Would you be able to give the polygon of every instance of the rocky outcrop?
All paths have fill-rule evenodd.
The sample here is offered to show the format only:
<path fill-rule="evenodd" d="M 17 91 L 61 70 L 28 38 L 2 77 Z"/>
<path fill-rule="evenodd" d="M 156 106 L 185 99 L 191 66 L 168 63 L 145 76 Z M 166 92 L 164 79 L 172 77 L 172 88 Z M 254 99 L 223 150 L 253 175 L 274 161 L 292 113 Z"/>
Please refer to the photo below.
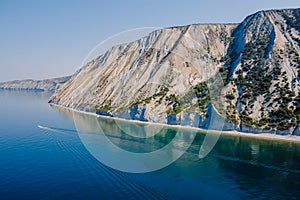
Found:
<path fill-rule="evenodd" d="M 0 90 L 23 90 L 38 91 L 42 91 L 53 92 L 58 89 L 61 85 L 67 82 L 71 77 L 72 76 L 68 76 L 64 77 L 50 79 L 40 80 L 33 80 L 29 79 L 25 80 L 19 80 L 4 82 L 0 83 Z"/>
<path fill-rule="evenodd" d="M 188 123 L 196 117 L 200 120 L 198 126 L 207 128 L 211 113 L 216 112 L 222 117 L 226 119 L 224 129 L 256 133 L 266 132 L 280 134 L 298 134 L 300 119 L 300 86 L 299 82 L 300 66 L 300 9 L 278 10 L 261 11 L 249 16 L 239 24 L 198 24 L 157 30 L 136 41 L 115 46 L 108 50 L 102 55 L 88 63 L 57 91 L 51 97 L 50 102 L 72 108 L 129 119 L 174 124 Z M 212 84 L 215 77 L 220 77 L 224 84 Z M 209 106 L 211 102 L 216 107 L 215 111 Z M 220 95 L 224 100 L 216 100 Z"/>

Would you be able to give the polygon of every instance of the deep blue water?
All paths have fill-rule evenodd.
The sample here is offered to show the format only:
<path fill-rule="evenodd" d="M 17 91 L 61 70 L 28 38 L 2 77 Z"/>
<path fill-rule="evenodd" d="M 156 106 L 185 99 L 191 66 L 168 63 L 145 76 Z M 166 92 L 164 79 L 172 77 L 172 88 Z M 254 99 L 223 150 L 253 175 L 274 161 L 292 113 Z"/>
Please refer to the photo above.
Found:
<path fill-rule="evenodd" d="M 71 115 L 66 111 L 51 107 L 47 103 L 50 94 L 32 92 L 0 91 L 0 199 L 209 199 L 300 199 L 300 144 L 289 142 L 283 142 L 228 136 L 223 135 L 211 153 L 203 159 L 198 158 L 199 145 L 203 139 L 203 135 L 199 133 L 194 143 L 184 155 L 174 163 L 163 169 L 153 172 L 138 174 L 121 172 L 110 168 L 102 164 L 90 154 L 82 143 L 77 132 Z M 145 152 L 160 148 L 167 144 L 174 137 L 168 130 L 163 134 L 148 140 L 135 140 L 121 132 L 116 131 L 114 123 L 107 119 L 98 119 L 111 141 L 125 149 L 137 152 Z M 49 129 L 40 129 L 38 125 L 50 127 Z M 127 160 L 120 159 L 120 163 Z"/>

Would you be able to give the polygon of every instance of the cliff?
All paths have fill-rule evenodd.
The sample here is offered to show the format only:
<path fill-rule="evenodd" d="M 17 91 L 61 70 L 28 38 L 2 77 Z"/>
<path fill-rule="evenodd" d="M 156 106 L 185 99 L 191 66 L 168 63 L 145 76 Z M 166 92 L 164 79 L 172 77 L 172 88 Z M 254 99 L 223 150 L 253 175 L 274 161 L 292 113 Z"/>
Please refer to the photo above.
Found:
<path fill-rule="evenodd" d="M 113 115 L 122 114 L 124 118 L 124 111 L 133 109 L 130 116 L 134 118 L 140 118 L 157 122 L 167 123 L 167 112 L 177 114 L 173 109 L 176 100 L 176 96 L 182 96 L 189 90 L 198 84 L 203 83 L 216 74 L 221 64 L 220 59 L 225 56 L 229 43 L 231 31 L 237 26 L 230 24 L 208 24 L 206 25 L 199 24 L 195 25 L 168 28 L 155 31 L 145 37 L 133 42 L 112 47 L 104 54 L 100 56 L 86 65 L 54 94 L 51 98 L 51 102 L 69 107 L 101 112 L 108 112 Z M 135 110 L 139 112 L 136 114 L 132 114 Z"/>
<path fill-rule="evenodd" d="M 202 122 L 208 119 L 212 111 L 210 104 L 214 102 L 216 96 L 212 94 L 213 86 L 208 83 L 215 77 L 220 76 L 223 81 L 222 88 L 218 84 L 218 89 L 225 99 L 217 110 L 227 121 L 225 128 L 253 132 L 261 132 L 265 130 L 279 134 L 299 134 L 297 126 L 300 122 L 300 98 L 299 89 L 300 59 L 299 55 L 300 41 L 300 9 L 288 9 L 284 10 L 277 10 L 261 11 L 249 16 L 239 24 L 197 24 L 179 27 L 174 27 L 157 30 L 138 40 L 125 44 L 115 46 L 87 64 L 55 92 L 49 102 L 72 108 L 125 118 L 174 124 L 178 123 L 182 118 L 182 114 L 189 114 L 188 119 L 198 114 Z"/>

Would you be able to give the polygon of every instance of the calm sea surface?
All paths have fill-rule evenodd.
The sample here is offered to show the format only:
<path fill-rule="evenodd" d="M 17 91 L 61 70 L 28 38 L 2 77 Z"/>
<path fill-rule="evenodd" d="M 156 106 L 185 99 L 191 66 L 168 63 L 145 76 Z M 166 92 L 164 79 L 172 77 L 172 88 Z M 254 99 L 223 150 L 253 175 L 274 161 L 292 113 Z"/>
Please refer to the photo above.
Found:
<path fill-rule="evenodd" d="M 74 124 L 74 116 L 81 123 L 90 122 L 93 117 L 78 113 L 76 117 L 68 110 L 51 107 L 47 103 L 50 94 L 32 92 L 0 91 L 0 199 L 209 199 L 300 199 L 300 143 L 284 142 L 227 136 L 222 135 L 212 152 L 205 158 L 199 159 L 198 154 L 204 135 L 199 133 L 191 146 L 182 157 L 170 165 L 157 171 L 137 174 L 121 172 L 105 166 L 91 155 L 82 142 Z M 114 120 L 97 118 L 97 123 L 107 135 L 111 142 L 128 151 L 142 153 L 160 149 L 171 141 L 175 134 L 173 129 L 163 129 L 157 136 L 146 139 L 135 138 L 119 130 Z M 111 151 L 103 149 L 103 155 L 112 156 Z M 133 123 L 123 123 L 122 125 L 130 128 Z M 127 162 L 125 158 L 118 161 L 122 163 Z"/>

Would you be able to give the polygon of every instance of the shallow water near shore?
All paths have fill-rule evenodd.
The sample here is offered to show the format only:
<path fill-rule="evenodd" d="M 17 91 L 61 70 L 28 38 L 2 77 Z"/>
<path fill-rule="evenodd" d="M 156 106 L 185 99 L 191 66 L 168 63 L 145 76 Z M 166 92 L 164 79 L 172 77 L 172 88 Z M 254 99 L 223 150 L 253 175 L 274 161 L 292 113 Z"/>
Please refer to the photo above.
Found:
<path fill-rule="evenodd" d="M 212 151 L 204 159 L 199 159 L 198 154 L 205 134 L 198 133 L 193 143 L 183 156 L 169 166 L 154 172 L 136 174 L 117 171 L 101 163 L 91 155 L 82 142 L 73 122 L 74 114 L 67 110 L 54 108 L 47 103 L 50 94 L 37 92 L 0 91 L 0 159 L 0 193 L 1 199 L 140 199 L 198 199 L 202 198 L 221 199 L 264 199 L 268 198 L 281 199 L 300 199 L 300 144 L 292 141 L 266 140 L 258 138 L 250 138 L 223 134 Z M 164 128 L 157 136 L 146 139 L 135 138 L 124 133 L 112 119 L 96 118 L 98 122 L 111 142 L 128 151 L 140 153 L 153 151 L 161 148 L 170 143 L 176 133 L 173 128 Z M 92 117 L 78 112 L 78 118 L 90 121 Z M 121 125 L 128 129 L 132 126 L 132 122 L 125 122 Z M 110 151 L 102 152 L 110 156 Z M 119 160 L 121 164 L 127 160 Z"/>

